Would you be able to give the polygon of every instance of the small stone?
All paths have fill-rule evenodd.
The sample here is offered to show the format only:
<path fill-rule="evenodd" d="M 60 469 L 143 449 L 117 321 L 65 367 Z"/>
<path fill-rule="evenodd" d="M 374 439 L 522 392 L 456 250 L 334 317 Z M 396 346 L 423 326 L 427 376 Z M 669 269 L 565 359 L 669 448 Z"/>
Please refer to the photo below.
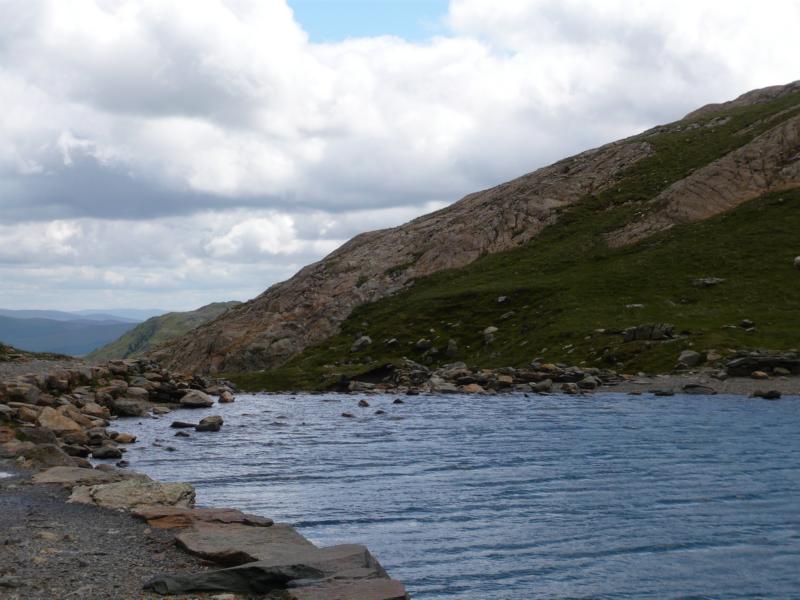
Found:
<path fill-rule="evenodd" d="M 740 327 L 744 329 L 751 329 L 755 327 L 755 323 L 751 320 L 749 319 L 743 319 L 740 323 Z"/>
<path fill-rule="evenodd" d="M 125 433 L 119 433 L 113 438 L 115 442 L 123 444 L 130 444 L 136 442 L 137 438 L 136 436 L 131 434 Z"/>
<path fill-rule="evenodd" d="M 174 436 L 175 437 L 184 437 L 186 438 L 191 437 L 189 433 L 184 431 L 177 431 Z"/>
<path fill-rule="evenodd" d="M 194 423 L 192 423 L 179 421 L 175 421 L 171 423 L 170 427 L 175 429 L 194 428 L 198 425 Z"/>
<path fill-rule="evenodd" d="M 402 400 L 403 399 L 397 398 L 393 400 L 393 404 L 397 405 L 406 403 Z M 408 395 L 412 395 L 414 394 L 410 394 Z M 409 391 L 411 391 L 410 389 Z"/>
<path fill-rule="evenodd" d="M 361 399 L 360 401 L 359 399 L 358 405 L 359 407 L 366 408 L 370 406 L 369 402 L 367 400 L 363 399 Z"/>
<path fill-rule="evenodd" d="M 126 468 L 130 465 L 129 461 L 125 460 L 121 460 L 114 464 L 119 468 Z"/>
<path fill-rule="evenodd" d="M 372 344 L 372 339 L 368 336 L 364 335 L 357 339 L 352 345 L 350 349 L 351 352 L 357 352 L 363 349 Z"/>
<path fill-rule="evenodd" d="M 751 374 L 751 378 L 759 380 L 764 380 L 769 379 L 769 374 L 763 371 L 757 370 L 758 371 L 753 371 Z"/>
<path fill-rule="evenodd" d="M 762 391 L 764 390 L 758 390 L 753 392 L 751 396 L 768 400 L 776 400 L 781 398 L 781 392 L 774 390 Z"/>
<path fill-rule="evenodd" d="M 233 394 L 229 391 L 225 390 L 220 394 L 219 398 L 219 402 L 222 403 L 230 403 L 234 402 L 234 398 Z"/>
<path fill-rule="evenodd" d="M 354 416 L 352 413 L 348 412 L 345 412 L 341 413 L 341 416 L 347 418 L 354 418 Z"/>
<path fill-rule="evenodd" d="M 380 409 L 377 410 L 376 410 L 374 414 L 379 415 L 383 415 L 387 413 L 384 410 Z"/>
<path fill-rule="evenodd" d="M 115 459 L 122 458 L 122 451 L 118 448 L 111 446 L 100 446 L 92 450 L 92 457 L 96 459 Z"/>

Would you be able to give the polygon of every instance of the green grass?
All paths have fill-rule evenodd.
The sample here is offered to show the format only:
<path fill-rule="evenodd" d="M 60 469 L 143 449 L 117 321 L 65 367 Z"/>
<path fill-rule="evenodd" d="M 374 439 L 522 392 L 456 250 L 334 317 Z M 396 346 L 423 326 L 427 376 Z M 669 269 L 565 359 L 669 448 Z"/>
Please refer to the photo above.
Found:
<path fill-rule="evenodd" d="M 104 360 L 119 359 L 139 356 L 165 342 L 178 337 L 216 318 L 240 303 L 233 301 L 229 302 L 212 303 L 193 311 L 183 312 L 173 312 L 150 318 L 124 334 L 116 340 L 90 353 L 87 358 L 91 360 Z"/>
<path fill-rule="evenodd" d="M 800 190 L 768 195 L 715 218 L 675 228 L 625 248 L 609 248 L 602 235 L 629 222 L 655 195 L 675 181 L 744 144 L 779 121 L 800 112 L 800 94 L 768 103 L 729 111 L 730 120 L 720 127 L 687 128 L 685 122 L 645 137 L 656 153 L 632 166 L 611 190 L 585 199 L 564 211 L 559 220 L 522 248 L 486 256 L 463 268 L 441 272 L 416 280 L 410 288 L 391 297 L 357 308 L 342 326 L 339 334 L 305 351 L 280 370 L 232 376 L 245 389 L 325 388 L 343 374 L 352 375 L 405 356 L 434 365 L 460 360 L 485 367 L 522 366 L 539 356 L 554 362 L 611 367 L 623 371 L 670 371 L 682 349 L 729 351 L 742 348 L 786 349 L 800 347 L 800 275 L 792 266 L 792 258 L 800 253 Z M 608 332 L 654 321 L 672 323 L 682 335 L 670 342 L 623 342 L 621 335 Z M 453 358 L 416 351 L 414 343 L 425 336 L 441 351 L 454 338 L 460 351 Z M 696 289 L 691 281 L 703 277 L 720 277 L 727 280 L 714 288 Z M 349 351 L 355 337 L 369 334 L 374 343 L 357 354 Z M 484 344 L 482 330 L 491 324 L 499 328 L 492 343 Z M 744 317 L 756 321 L 756 332 L 726 326 L 738 324 Z M 497 303 L 498 296 L 508 296 L 507 302 Z M 630 304 L 643 304 L 644 308 L 625 308 Z"/>

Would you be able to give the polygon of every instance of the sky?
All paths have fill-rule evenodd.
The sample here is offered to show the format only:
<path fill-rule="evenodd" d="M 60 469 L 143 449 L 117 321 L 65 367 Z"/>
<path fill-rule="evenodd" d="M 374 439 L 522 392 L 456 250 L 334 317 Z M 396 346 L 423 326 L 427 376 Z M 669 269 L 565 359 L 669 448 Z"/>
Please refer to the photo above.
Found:
<path fill-rule="evenodd" d="M 393 226 L 558 159 L 681 117 L 702 104 L 729 99 L 752 88 L 798 80 L 800 3 L 795 0 L 747 1 L 679 0 L 664 2 L 625 0 L 397 0 L 0 0 L 0 307 L 74 310 L 130 307 L 187 310 L 214 301 L 251 298 L 363 231 Z"/>

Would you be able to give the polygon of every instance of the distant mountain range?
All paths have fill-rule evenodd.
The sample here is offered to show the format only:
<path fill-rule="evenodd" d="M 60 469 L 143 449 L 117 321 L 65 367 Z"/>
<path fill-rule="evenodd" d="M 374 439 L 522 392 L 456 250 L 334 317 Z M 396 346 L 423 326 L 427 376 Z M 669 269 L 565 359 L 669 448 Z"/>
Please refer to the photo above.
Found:
<path fill-rule="evenodd" d="M 0 340 L 15 347 L 32 352 L 48 352 L 80 356 L 108 343 L 137 325 L 133 321 L 83 319 L 59 320 L 52 318 L 19 318 L 0 316 Z"/>

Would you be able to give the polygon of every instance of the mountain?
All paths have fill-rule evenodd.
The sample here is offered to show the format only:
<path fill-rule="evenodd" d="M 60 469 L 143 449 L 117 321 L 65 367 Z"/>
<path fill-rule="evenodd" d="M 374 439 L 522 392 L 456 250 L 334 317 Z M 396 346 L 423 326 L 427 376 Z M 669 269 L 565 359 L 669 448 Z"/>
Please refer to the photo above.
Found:
<path fill-rule="evenodd" d="M 120 309 L 105 309 L 83 310 L 75 311 L 76 314 L 83 316 L 90 316 L 99 313 L 112 316 L 116 318 L 138 322 L 142 322 L 149 318 L 166 314 L 168 311 L 161 309 L 140 309 L 122 308 Z"/>
<path fill-rule="evenodd" d="M 72 320 L 68 321 L 42 318 L 15 318 L 0 316 L 0 340 L 17 348 L 32 352 L 48 352 L 78 356 L 83 355 L 115 339 L 136 325 L 132 322 L 124 323 L 114 321 Z"/>
<path fill-rule="evenodd" d="M 193 311 L 183 312 L 173 312 L 158 316 L 152 317 L 125 333 L 119 338 L 89 354 L 88 358 L 106 360 L 136 356 L 151 350 L 162 343 L 182 335 L 222 315 L 240 303 L 232 301 L 209 304 Z"/>
<path fill-rule="evenodd" d="M 0 316 L 21 319 L 39 318 L 60 321 L 93 321 L 109 323 L 137 323 L 141 320 L 124 317 L 117 315 L 103 312 L 93 311 L 87 311 L 69 312 L 50 310 L 22 310 L 0 309 Z"/>
<path fill-rule="evenodd" d="M 338 372 L 353 372 L 404 356 L 435 363 L 459 360 L 489 366 L 521 366 L 537 356 L 573 363 L 614 365 L 626 369 L 670 369 L 680 349 L 792 348 L 800 338 L 800 322 L 796 317 L 800 278 L 791 266 L 800 246 L 800 82 L 750 92 L 731 102 L 703 107 L 679 121 L 573 156 L 504 184 L 468 196 L 446 208 L 398 227 L 359 235 L 323 259 L 204 326 L 165 345 L 158 355 L 170 369 L 233 373 L 272 369 L 263 377 L 279 384 L 310 384 Z M 623 329 L 658 322 L 674 324 L 676 336 L 666 340 L 626 340 Z M 354 348 L 352 343 L 365 334 L 372 340 Z M 738 327 L 742 319 L 756 320 L 756 327 Z"/>

